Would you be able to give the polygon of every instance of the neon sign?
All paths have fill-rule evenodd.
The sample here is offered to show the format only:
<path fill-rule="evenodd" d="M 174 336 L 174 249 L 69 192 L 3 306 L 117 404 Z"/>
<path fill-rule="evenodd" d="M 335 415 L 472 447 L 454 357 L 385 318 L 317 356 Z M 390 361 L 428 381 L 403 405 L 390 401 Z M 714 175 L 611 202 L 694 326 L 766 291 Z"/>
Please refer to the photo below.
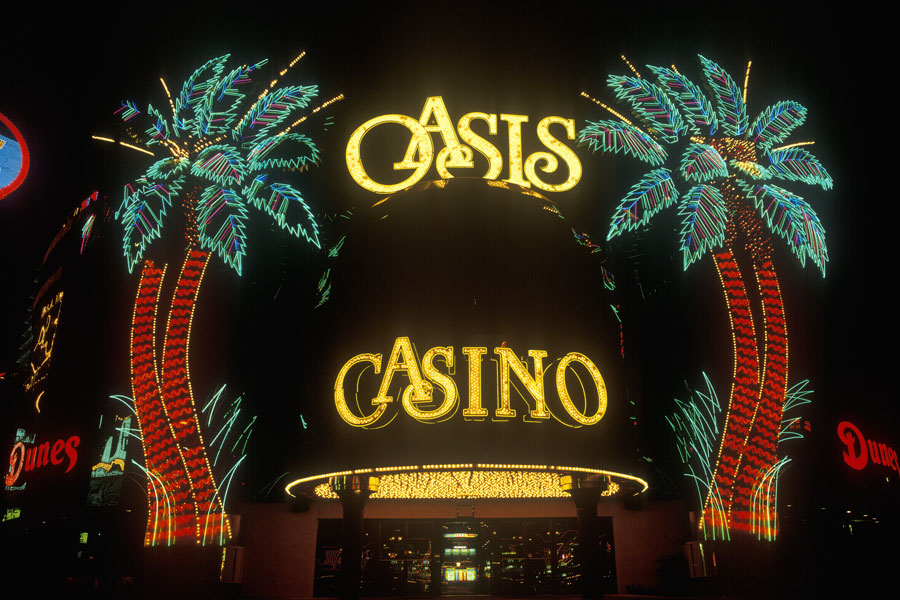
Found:
<path fill-rule="evenodd" d="M 358 401 L 359 415 L 350 409 L 345 392 L 347 377 L 354 370 L 358 381 L 369 366 L 358 369 L 357 365 L 370 365 L 376 375 L 382 372 L 382 354 L 363 353 L 350 358 L 341 369 L 334 384 L 334 401 L 339 415 L 348 425 L 365 428 L 380 427 L 379 422 L 395 398 L 388 395 L 394 377 L 402 373 L 408 378 L 409 384 L 400 394 L 400 402 L 407 414 L 421 422 L 441 422 L 453 416 L 461 400 L 454 378 L 455 351 L 452 346 L 430 348 L 418 361 L 409 337 L 397 337 L 384 370 L 378 393 L 371 401 L 372 410 L 364 415 Z M 595 425 L 603 418 L 607 407 L 607 393 L 603 378 L 593 361 L 585 355 L 577 352 L 570 352 L 560 359 L 556 369 L 555 380 L 557 393 L 564 410 L 579 426 Z M 493 415 L 494 420 L 516 419 L 517 411 L 511 406 L 510 389 L 514 375 L 534 401 L 527 414 L 526 422 L 539 422 L 550 418 L 544 386 L 544 360 L 549 354 L 543 350 L 528 350 L 533 366 L 533 374 L 511 348 L 497 347 L 492 351 L 497 355 L 498 381 L 498 399 Z M 468 406 L 461 411 L 465 419 L 485 419 L 491 412 L 482 405 L 482 362 L 489 349 L 485 347 L 462 347 L 461 352 L 468 360 Z M 566 371 L 574 368 L 576 362 L 585 368 L 596 390 L 598 401 L 596 411 L 591 416 L 579 410 L 569 393 L 566 382 Z M 435 385 L 443 392 L 443 401 L 435 408 L 421 408 L 433 403 Z M 447 373 L 439 372 L 434 363 L 439 357 L 447 367 Z"/>
<path fill-rule="evenodd" d="M 438 174 L 443 180 L 455 177 L 448 169 L 471 169 L 475 167 L 474 150 L 488 160 L 488 169 L 482 178 L 495 181 L 500 175 L 503 165 L 503 158 L 497 147 L 471 129 L 473 120 L 486 122 L 489 135 L 493 136 L 498 134 L 498 115 L 472 111 L 462 116 L 454 128 L 442 96 L 427 97 L 419 121 L 405 115 L 391 114 L 375 117 L 367 121 L 354 131 L 346 146 L 346 162 L 351 176 L 363 189 L 382 194 L 389 194 L 409 187 L 421 180 L 434 162 Z M 551 124 L 563 129 L 568 140 L 574 140 L 576 136 L 574 120 L 552 115 L 541 119 L 536 126 L 537 137 L 550 152 L 542 151 L 523 156 L 522 125 L 530 120 L 527 115 L 499 114 L 499 120 L 507 123 L 509 150 L 508 154 L 509 176 L 502 181 L 528 188 L 533 186 L 545 191 L 560 192 L 572 189 L 581 178 L 582 166 L 574 152 L 550 132 Z M 409 177 L 397 184 L 385 184 L 374 181 L 366 172 L 361 157 L 361 141 L 373 128 L 384 124 L 397 124 L 409 129 L 411 138 L 402 162 L 393 163 L 394 170 L 414 170 Z M 536 168 L 541 163 L 540 170 L 547 174 L 555 173 L 559 167 L 559 159 L 566 163 L 569 174 L 564 182 L 556 184 L 547 183 L 540 178 Z M 430 133 L 439 133 L 445 146 L 436 153 Z"/>
<path fill-rule="evenodd" d="M 843 453 L 844 462 L 855 470 L 861 470 L 866 467 L 870 459 L 872 463 L 886 467 L 900 473 L 900 465 L 898 465 L 898 453 L 886 444 L 866 439 L 858 428 L 852 422 L 844 421 L 837 426 L 837 434 L 846 447 Z"/>
<path fill-rule="evenodd" d="M 9 460 L 9 471 L 5 478 L 6 489 L 12 489 L 23 470 L 29 472 L 48 465 L 61 465 L 67 457 L 68 461 L 65 473 L 70 472 L 77 462 L 77 448 L 80 443 L 80 436 L 74 435 L 65 440 L 59 438 L 51 446 L 50 442 L 45 442 L 39 445 L 34 442 L 34 436 L 30 439 L 20 439 L 17 434 L 17 440 L 12 449 Z M 34 443 L 32 447 L 25 449 L 25 442 Z"/>

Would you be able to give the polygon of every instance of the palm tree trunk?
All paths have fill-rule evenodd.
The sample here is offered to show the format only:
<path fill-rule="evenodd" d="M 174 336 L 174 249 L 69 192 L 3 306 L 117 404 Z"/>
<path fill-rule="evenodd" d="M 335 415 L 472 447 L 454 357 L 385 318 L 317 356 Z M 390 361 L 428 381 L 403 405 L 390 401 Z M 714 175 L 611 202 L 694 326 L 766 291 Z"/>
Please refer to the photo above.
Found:
<path fill-rule="evenodd" d="M 187 251 L 172 297 L 163 348 L 162 375 L 162 396 L 165 409 L 174 438 L 185 467 L 192 499 L 194 515 L 194 542 L 203 545 L 221 543 L 221 537 L 228 538 L 228 524 L 223 515 L 221 503 L 206 452 L 191 387 L 189 364 L 189 340 L 198 291 L 210 257 L 209 252 L 190 247 Z"/>
<path fill-rule="evenodd" d="M 786 395 L 788 358 L 787 331 L 784 308 L 776 272 L 771 260 L 767 259 L 755 261 L 754 267 L 761 301 L 764 324 L 763 380 L 761 385 L 759 410 L 752 424 L 739 477 L 741 481 L 752 481 L 750 498 L 755 498 L 747 514 L 732 514 L 735 527 L 773 540 L 777 534 L 775 516 L 776 500 L 770 471 L 775 467 L 777 460 L 777 447 Z"/>
<path fill-rule="evenodd" d="M 709 491 L 704 503 L 703 523 L 713 528 L 713 537 L 725 537 L 730 529 L 733 509 L 741 511 L 747 508 L 738 484 L 741 459 L 758 405 L 758 388 L 760 379 L 759 358 L 756 334 L 749 298 L 737 261 L 732 250 L 727 250 L 713 255 L 727 306 L 733 345 L 733 378 L 723 428 L 723 433 Z"/>
<path fill-rule="evenodd" d="M 158 268 L 150 261 L 145 262 L 141 275 L 132 327 L 131 350 L 133 396 L 143 443 L 148 481 L 148 520 L 144 545 L 179 544 L 218 544 L 231 536 L 207 457 L 191 389 L 188 359 L 189 339 L 197 295 L 209 258 L 208 252 L 189 247 L 173 292 L 165 330 L 161 372 L 156 365 L 156 326 L 160 291 L 165 270 Z"/>
<path fill-rule="evenodd" d="M 156 356 L 156 331 L 159 296 L 165 271 L 149 260 L 144 263 L 138 288 L 132 325 L 130 350 L 132 391 L 142 440 L 148 484 L 148 519 L 144 542 L 148 546 L 175 543 L 188 537 L 193 538 L 194 513 L 189 483 L 182 459 L 175 441 L 161 397 Z"/>

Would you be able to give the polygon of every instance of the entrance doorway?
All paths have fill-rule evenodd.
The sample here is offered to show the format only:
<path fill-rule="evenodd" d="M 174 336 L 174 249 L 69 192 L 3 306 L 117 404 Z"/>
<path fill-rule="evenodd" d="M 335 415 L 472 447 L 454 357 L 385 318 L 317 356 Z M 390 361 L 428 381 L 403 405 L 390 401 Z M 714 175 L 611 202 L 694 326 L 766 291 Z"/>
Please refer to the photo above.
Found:
<path fill-rule="evenodd" d="M 466 518 L 451 520 L 429 519 L 374 519 L 364 521 L 362 578 L 362 596 L 432 596 L 437 585 L 441 596 L 489 595 L 517 597 L 539 594 L 574 595 L 580 593 L 580 565 L 577 561 L 578 532 L 575 518 L 483 519 Z M 320 597 L 337 596 L 336 582 L 341 563 L 340 550 L 341 519 L 320 519 L 317 543 L 314 595 Z M 597 567 L 602 568 L 603 592 L 616 592 L 615 567 L 615 549 L 612 533 L 612 518 L 600 517 L 600 543 L 604 558 Z"/>

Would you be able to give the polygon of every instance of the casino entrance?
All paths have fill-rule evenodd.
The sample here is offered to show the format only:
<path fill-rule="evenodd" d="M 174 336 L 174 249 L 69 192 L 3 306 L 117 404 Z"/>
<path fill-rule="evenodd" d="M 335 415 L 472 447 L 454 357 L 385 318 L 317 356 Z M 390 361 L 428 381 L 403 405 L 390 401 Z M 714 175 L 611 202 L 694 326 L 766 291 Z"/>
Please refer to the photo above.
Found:
<path fill-rule="evenodd" d="M 445 596 L 449 597 L 483 595 L 517 597 L 541 594 L 575 595 L 581 592 L 578 525 L 575 517 L 554 518 L 368 519 L 363 522 L 363 531 L 361 596 Z M 337 596 L 341 566 L 341 519 L 319 519 L 316 553 L 314 595 L 318 597 Z M 615 547 L 611 517 L 600 517 L 599 522 L 600 559 L 598 565 L 602 592 L 616 592 Z"/>

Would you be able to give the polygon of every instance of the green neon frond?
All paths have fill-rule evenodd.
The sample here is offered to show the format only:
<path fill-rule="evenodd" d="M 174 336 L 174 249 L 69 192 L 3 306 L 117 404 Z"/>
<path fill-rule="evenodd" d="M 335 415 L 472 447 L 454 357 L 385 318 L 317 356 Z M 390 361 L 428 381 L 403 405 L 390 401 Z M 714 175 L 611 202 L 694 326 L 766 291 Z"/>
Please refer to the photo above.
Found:
<path fill-rule="evenodd" d="M 190 132 L 199 130 L 196 122 L 198 117 L 202 116 L 207 93 L 216 85 L 220 78 L 230 54 L 226 54 L 208 61 L 196 70 L 183 84 L 181 92 L 175 101 L 175 128 L 176 134 L 180 131 Z"/>
<path fill-rule="evenodd" d="M 165 158 L 156 162 L 147 169 L 146 178 L 151 181 L 166 181 L 183 175 L 185 170 L 188 165 L 188 161 L 180 158 Z"/>
<path fill-rule="evenodd" d="M 647 174 L 629 190 L 628 194 L 623 198 L 613 214 L 607 239 L 608 240 L 625 231 L 632 230 L 647 224 L 652 216 L 676 202 L 679 194 L 675 187 L 670 171 L 665 168 L 659 168 Z"/>
<path fill-rule="evenodd" d="M 288 133 L 283 135 L 270 137 L 263 139 L 250 150 L 247 160 L 249 172 L 255 172 L 272 168 L 291 169 L 302 168 L 309 164 L 315 164 L 319 158 L 319 150 L 311 139 L 301 134 L 293 133 Z M 303 150 L 298 154 L 295 147 L 299 144 Z"/>
<path fill-rule="evenodd" d="M 724 243 L 726 215 L 725 203 L 722 194 L 714 185 L 697 185 L 687 192 L 682 198 L 679 214 L 683 219 L 680 248 L 683 255 L 683 266 L 685 270 L 707 251 L 720 246 Z"/>
<path fill-rule="evenodd" d="M 133 271 L 134 266 L 140 262 L 147 247 L 155 239 L 160 237 L 165 217 L 174 200 L 178 197 L 184 177 L 171 182 L 143 185 L 136 190 L 126 187 L 122 206 L 114 215 L 124 227 L 123 250 L 129 271 Z"/>
<path fill-rule="evenodd" d="M 807 386 L 810 382 L 807 378 L 790 387 L 786 392 L 786 396 L 783 408 L 783 416 L 778 441 L 779 443 L 794 439 L 801 439 L 804 437 L 803 433 L 795 430 L 793 426 L 802 420 L 802 416 L 788 416 L 788 413 L 801 406 L 809 404 L 813 401 L 810 397 L 813 393 L 813 389 L 808 389 Z"/>
<path fill-rule="evenodd" d="M 247 173 L 246 164 L 238 149 L 229 145 L 212 145 L 201 151 L 191 168 L 191 174 L 203 177 L 222 186 L 229 186 L 242 183 Z"/>
<path fill-rule="evenodd" d="M 148 116 L 156 119 L 145 132 L 148 136 L 147 145 L 158 144 L 169 139 L 170 131 L 169 126 L 162 114 L 151 105 L 148 105 Z"/>
<path fill-rule="evenodd" d="M 801 215 L 797 210 L 797 202 L 798 198 L 789 192 L 775 186 L 748 186 L 742 185 L 748 192 L 747 197 L 753 199 L 758 210 L 771 231 L 777 234 L 785 240 L 803 266 L 807 255 L 804 223 Z"/>
<path fill-rule="evenodd" d="M 825 243 L 825 231 L 818 217 L 810 206 L 800 197 L 782 188 L 772 185 L 743 185 L 748 197 L 753 199 L 758 210 L 771 230 L 785 239 L 803 266 L 808 256 L 819 269 L 824 277 L 826 264 L 829 260 Z"/>
<path fill-rule="evenodd" d="M 716 131 L 718 124 L 714 108 L 708 99 L 696 85 L 688 79 L 672 69 L 648 65 L 649 69 L 657 76 L 661 87 L 681 107 L 686 118 L 687 126 L 693 134 L 713 135 Z"/>
<path fill-rule="evenodd" d="M 682 157 L 680 167 L 680 173 L 684 180 L 702 183 L 718 178 L 728 177 L 728 170 L 725 161 L 714 147 L 703 144 L 692 143 L 686 149 Z"/>
<path fill-rule="evenodd" d="M 237 193 L 217 185 L 211 185 L 203 191 L 197 206 L 197 222 L 199 238 L 201 246 L 219 254 L 222 259 L 240 275 L 242 258 L 246 253 L 246 225 L 248 217 L 243 201 Z"/>
<path fill-rule="evenodd" d="M 120 117 L 126 123 L 132 119 L 140 115 L 141 111 L 137 108 L 137 104 L 132 101 L 121 101 L 121 107 L 113 113 Z"/>
<path fill-rule="evenodd" d="M 263 175 L 255 178 L 249 187 L 245 189 L 245 193 L 249 200 L 254 206 L 270 215 L 280 227 L 286 230 L 296 237 L 308 241 L 320 249 L 319 232 L 318 226 L 309 206 L 302 197 L 299 191 L 288 185 L 280 183 L 272 183 L 264 192 L 262 187 L 268 176 Z M 264 197 L 268 192 L 268 198 Z"/>
<path fill-rule="evenodd" d="M 704 74 L 715 99 L 720 124 L 724 133 L 729 136 L 737 137 L 742 135 L 748 130 L 748 119 L 741 89 L 735 83 L 729 74 L 716 63 L 698 54 L 701 61 Z"/>
<path fill-rule="evenodd" d="M 786 139 L 790 133 L 805 121 L 807 113 L 807 109 L 798 103 L 791 101 L 781 101 L 767 108 L 760 114 L 750 127 L 749 138 L 760 150 L 767 150 L 774 144 L 779 143 Z"/>
<path fill-rule="evenodd" d="M 646 80 L 633 77 L 612 75 L 608 79 L 608 86 L 615 92 L 617 99 L 627 101 L 631 104 L 633 111 L 647 127 L 666 143 L 673 143 L 678 141 L 678 134 L 684 131 L 685 127 L 684 122 L 674 104 L 661 88 Z"/>
<path fill-rule="evenodd" d="M 697 491 L 700 515 L 707 510 L 713 515 L 713 523 L 709 523 L 706 518 L 702 519 L 702 530 L 704 539 L 713 539 L 728 540 L 730 536 L 726 525 L 728 521 L 721 494 L 714 475 L 716 460 L 716 451 L 720 436 L 717 424 L 722 409 L 714 388 L 706 373 L 702 373 L 706 386 L 706 391 L 694 390 L 689 401 L 674 399 L 676 410 L 672 417 L 666 420 L 675 433 L 676 447 L 682 462 L 687 470 L 684 474 L 694 485 Z"/>
<path fill-rule="evenodd" d="M 207 92 L 202 102 L 198 106 L 195 127 L 195 134 L 199 136 L 217 135 L 229 131 L 233 126 L 238 116 L 238 110 L 246 95 L 238 87 L 248 85 L 253 82 L 250 76 L 253 71 L 264 65 L 268 61 L 264 60 L 254 65 L 238 67 L 222 77 Z"/>
<path fill-rule="evenodd" d="M 250 113 L 238 133 L 248 141 L 253 143 L 268 136 L 292 114 L 299 109 L 306 108 L 309 104 L 318 94 L 318 86 L 287 86 L 276 90 L 261 99 Z"/>
<path fill-rule="evenodd" d="M 587 143 L 590 148 L 594 151 L 600 150 L 605 152 L 620 153 L 633 156 L 652 165 L 661 165 L 666 157 L 666 152 L 662 146 L 641 130 L 623 122 L 613 121 L 600 121 L 594 122 L 588 121 L 586 127 L 579 133 L 579 142 Z"/>
<path fill-rule="evenodd" d="M 728 161 L 728 165 L 734 170 L 742 173 L 753 180 L 760 181 L 766 180 L 771 178 L 771 175 L 766 167 L 757 163 L 749 161 L 740 161 L 732 159 Z"/>
<path fill-rule="evenodd" d="M 800 147 L 794 147 L 768 152 L 767 156 L 771 164 L 769 171 L 773 177 L 784 180 L 799 181 L 811 185 L 819 185 L 826 190 L 830 189 L 833 185 L 832 178 L 814 155 Z"/>
<path fill-rule="evenodd" d="M 788 457 L 784 457 L 767 470 L 761 470 L 754 485 L 751 500 L 751 533 L 755 533 L 758 540 L 774 541 L 777 537 L 777 482 L 782 472 L 792 460 Z"/>

